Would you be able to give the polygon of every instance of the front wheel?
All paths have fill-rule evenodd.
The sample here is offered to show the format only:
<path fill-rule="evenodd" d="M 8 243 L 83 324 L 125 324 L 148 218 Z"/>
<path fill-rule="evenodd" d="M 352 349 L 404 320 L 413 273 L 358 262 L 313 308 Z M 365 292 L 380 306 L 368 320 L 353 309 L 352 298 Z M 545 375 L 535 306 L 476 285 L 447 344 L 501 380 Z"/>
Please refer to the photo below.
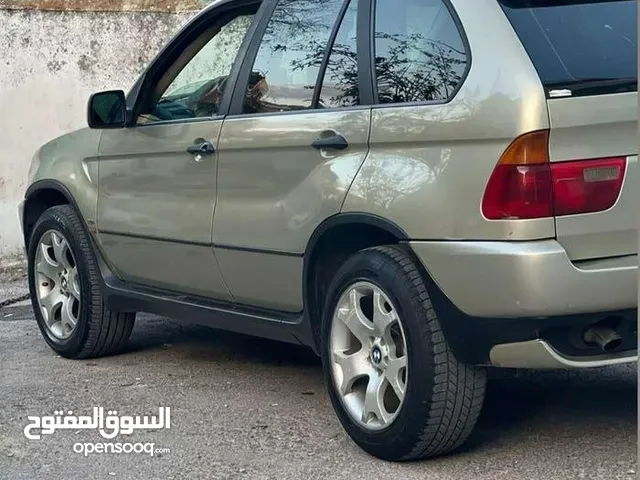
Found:
<path fill-rule="evenodd" d="M 34 313 L 43 337 L 51 348 L 62 356 L 76 359 L 105 356 L 118 352 L 127 343 L 135 321 L 135 313 L 113 311 L 107 308 L 102 294 L 99 268 L 92 248 L 91 241 L 74 209 L 68 205 L 54 206 L 44 212 L 35 225 L 28 245 L 28 261 L 29 285 Z"/>
<path fill-rule="evenodd" d="M 340 422 L 353 440 L 367 452 L 382 459 L 393 461 L 415 460 L 445 454 L 465 443 L 476 423 L 484 400 L 486 377 L 484 369 L 458 362 L 444 337 L 439 319 L 432 305 L 421 274 L 405 249 L 399 246 L 386 246 L 361 251 L 348 260 L 336 275 L 330 287 L 322 325 L 322 349 L 323 367 L 331 400 Z"/>

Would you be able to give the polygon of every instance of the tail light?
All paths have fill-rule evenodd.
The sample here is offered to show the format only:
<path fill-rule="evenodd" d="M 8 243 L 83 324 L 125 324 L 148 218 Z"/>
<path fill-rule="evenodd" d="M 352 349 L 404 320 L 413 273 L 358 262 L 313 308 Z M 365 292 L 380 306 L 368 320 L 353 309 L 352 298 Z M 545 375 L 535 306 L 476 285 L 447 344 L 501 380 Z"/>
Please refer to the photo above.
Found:
<path fill-rule="evenodd" d="M 485 217 L 492 220 L 511 219 L 530 219 L 595 212 L 609 209 L 616 203 L 622 187 L 626 165 L 626 157 L 603 158 L 550 163 L 548 150 L 549 130 L 528 133 L 519 137 L 505 150 L 493 172 L 486 187 L 482 202 L 482 212 Z"/>
<path fill-rule="evenodd" d="M 555 163 L 551 165 L 554 197 L 554 210 L 556 216 L 603 211 L 609 209 L 616 203 L 622 187 L 626 165 L 626 157 L 609 158 Z"/>

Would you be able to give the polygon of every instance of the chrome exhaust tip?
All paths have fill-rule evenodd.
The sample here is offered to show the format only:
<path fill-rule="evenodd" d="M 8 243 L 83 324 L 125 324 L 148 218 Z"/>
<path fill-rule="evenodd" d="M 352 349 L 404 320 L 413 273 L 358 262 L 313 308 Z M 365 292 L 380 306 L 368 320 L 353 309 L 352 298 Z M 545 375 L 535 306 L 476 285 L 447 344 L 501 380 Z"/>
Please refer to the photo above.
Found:
<path fill-rule="evenodd" d="M 617 349 L 622 343 L 622 338 L 613 328 L 602 326 L 595 326 L 586 330 L 583 337 L 585 343 L 597 345 L 603 352 L 608 353 Z"/>

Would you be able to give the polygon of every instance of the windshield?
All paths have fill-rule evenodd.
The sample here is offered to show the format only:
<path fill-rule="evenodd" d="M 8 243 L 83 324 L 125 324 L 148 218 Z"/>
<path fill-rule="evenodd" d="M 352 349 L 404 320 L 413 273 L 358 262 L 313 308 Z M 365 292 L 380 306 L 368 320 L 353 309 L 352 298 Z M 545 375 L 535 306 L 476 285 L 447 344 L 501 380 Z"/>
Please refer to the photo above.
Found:
<path fill-rule="evenodd" d="M 597 1 L 499 0 L 503 9 L 532 60 L 544 85 L 550 89 L 566 88 L 571 91 L 575 87 L 573 94 L 598 94 L 637 90 L 637 64 L 636 55 L 637 33 L 637 0 Z"/>

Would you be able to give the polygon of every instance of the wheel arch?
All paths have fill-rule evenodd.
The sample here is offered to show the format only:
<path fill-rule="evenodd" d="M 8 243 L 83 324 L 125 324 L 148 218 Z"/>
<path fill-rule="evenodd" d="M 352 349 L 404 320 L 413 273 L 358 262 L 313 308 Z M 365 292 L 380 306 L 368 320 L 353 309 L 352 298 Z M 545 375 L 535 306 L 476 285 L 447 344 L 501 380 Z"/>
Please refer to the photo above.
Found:
<path fill-rule="evenodd" d="M 22 222 L 22 226 L 25 243 L 27 249 L 31 233 L 39 217 L 49 208 L 60 205 L 69 205 L 74 208 L 81 218 L 80 210 L 73 196 L 67 187 L 57 180 L 44 179 L 36 182 L 29 186 L 25 194 L 24 208 Z"/>
<path fill-rule="evenodd" d="M 321 323 L 323 304 L 323 297 L 334 274 L 347 258 L 363 249 L 381 245 L 396 244 L 410 239 L 404 230 L 394 223 L 382 217 L 366 213 L 340 213 L 328 218 L 317 227 L 310 238 L 305 251 L 303 273 L 303 296 L 306 316 L 308 320 L 315 349 L 319 352 L 319 335 Z"/>

